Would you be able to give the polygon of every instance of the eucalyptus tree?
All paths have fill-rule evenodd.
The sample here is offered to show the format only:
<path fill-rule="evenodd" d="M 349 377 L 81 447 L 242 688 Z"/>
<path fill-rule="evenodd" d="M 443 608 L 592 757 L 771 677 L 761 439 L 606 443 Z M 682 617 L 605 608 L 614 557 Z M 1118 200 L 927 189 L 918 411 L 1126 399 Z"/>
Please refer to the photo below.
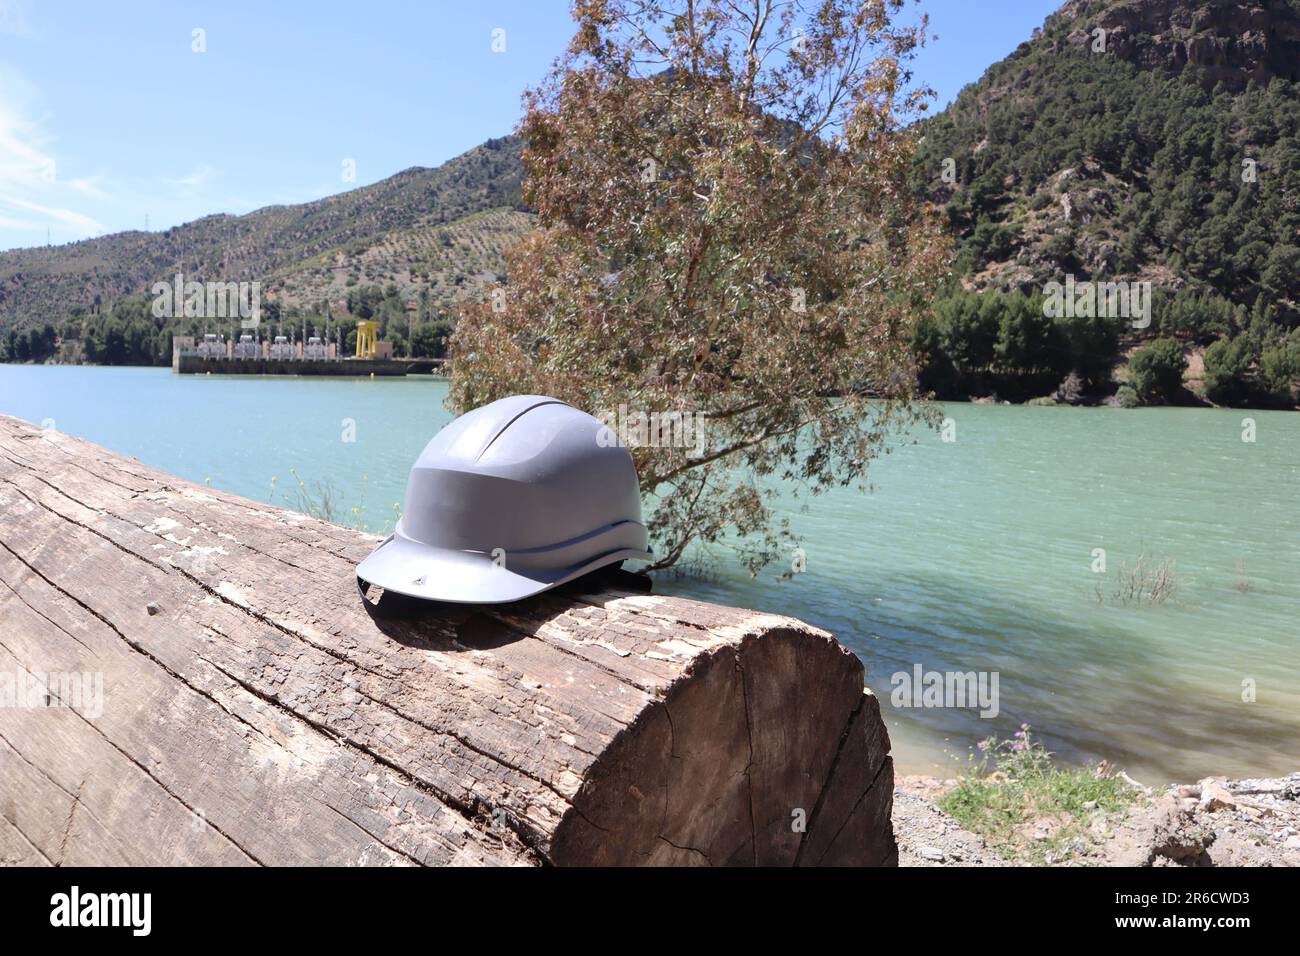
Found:
<path fill-rule="evenodd" d="M 544 83 L 524 96 L 524 199 L 539 215 L 539 226 L 508 253 L 508 281 L 483 302 L 464 309 L 453 338 L 452 406 L 462 410 L 513 393 L 551 394 L 622 425 L 627 420 L 653 426 L 618 429 L 638 464 L 660 567 L 679 561 L 690 542 L 728 542 L 754 572 L 795 544 L 785 523 L 775 518 L 772 497 L 778 491 L 808 493 L 865 482 L 869 463 L 925 410 L 917 400 L 910 329 L 948 270 L 948 247 L 938 223 L 907 186 L 916 137 L 910 128 L 931 95 L 914 80 L 908 64 L 925 37 L 925 17 L 905 24 L 902 0 L 791 2 L 771 0 L 578 0 L 572 7 L 578 31 Z M 703 441 L 682 429 L 654 430 L 655 421 L 702 423 Z"/>

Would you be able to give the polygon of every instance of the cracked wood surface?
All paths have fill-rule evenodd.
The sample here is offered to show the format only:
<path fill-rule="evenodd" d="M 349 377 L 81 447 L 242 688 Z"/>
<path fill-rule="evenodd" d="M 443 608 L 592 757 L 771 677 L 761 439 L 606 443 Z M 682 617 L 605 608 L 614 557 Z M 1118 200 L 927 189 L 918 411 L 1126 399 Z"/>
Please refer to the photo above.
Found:
<path fill-rule="evenodd" d="M 0 415 L 0 678 L 14 688 L 40 686 L 57 706 L 0 706 L 0 864 L 449 864 L 892 865 L 898 858 L 890 824 L 893 765 L 877 700 L 864 690 L 862 664 L 828 634 L 791 618 L 682 599 L 576 586 L 508 606 L 434 606 L 414 618 L 373 618 L 358 600 L 353 571 L 378 538 L 193 484 L 81 440 Z M 102 708 L 92 697 L 70 707 L 68 674 L 102 679 Z"/>

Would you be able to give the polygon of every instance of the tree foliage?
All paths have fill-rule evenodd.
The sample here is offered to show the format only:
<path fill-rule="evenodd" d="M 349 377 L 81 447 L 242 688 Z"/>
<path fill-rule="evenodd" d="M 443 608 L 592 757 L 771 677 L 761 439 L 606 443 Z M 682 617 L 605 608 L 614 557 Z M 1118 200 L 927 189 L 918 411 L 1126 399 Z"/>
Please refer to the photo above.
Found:
<path fill-rule="evenodd" d="M 1202 380 L 1206 398 L 1218 404 L 1232 404 L 1245 398 L 1247 391 L 1247 379 L 1252 363 L 1252 356 L 1248 340 L 1242 336 L 1232 340 L 1222 339 L 1211 344 L 1203 355 L 1204 368 Z"/>
<path fill-rule="evenodd" d="M 964 91 L 947 111 L 925 122 L 925 139 L 917 154 L 913 184 L 924 194 L 944 201 L 947 217 L 959 236 L 959 262 L 973 273 L 992 260 L 1020 259 L 1043 279 L 1074 271 L 1080 278 L 1113 278 L 1169 268 L 1197 293 L 1214 292 L 1234 305 L 1253 306 L 1261 298 L 1279 319 L 1300 309 L 1300 141 L 1300 84 L 1279 77 L 1235 91 L 1212 85 L 1194 63 L 1179 72 L 1141 66 L 1116 56 L 1098 56 L 1063 41 L 1073 24 L 1055 17 L 1042 37 L 1025 44 Z M 956 182 L 949 187 L 939 178 L 945 158 L 956 162 Z M 1067 195 L 1074 209 L 1069 218 L 1059 205 Z"/>
<path fill-rule="evenodd" d="M 755 571 L 791 543 L 770 508 L 774 480 L 813 491 L 864 481 L 869 462 L 896 430 L 916 417 L 911 327 L 945 270 L 946 244 L 905 183 L 915 142 L 906 128 L 925 98 L 910 87 L 906 63 L 923 37 L 923 27 L 897 24 L 898 0 L 821 0 L 813 4 L 718 0 L 580 0 L 573 6 L 578 32 L 546 83 L 526 97 L 524 195 L 542 226 L 509 254 L 509 280 L 499 300 L 464 310 L 453 340 L 452 403 L 461 410 L 519 391 L 551 394 L 597 413 L 623 407 L 646 413 L 681 412 L 704 417 L 705 447 L 633 447 L 644 490 L 654 494 L 648 522 L 661 566 L 678 561 L 691 541 L 732 543 Z"/>
<path fill-rule="evenodd" d="M 42 326 L 32 326 L 22 330 L 10 329 L 0 344 L 0 359 L 15 362 L 42 362 L 55 354 L 58 338 L 54 325 L 47 323 Z"/>
<path fill-rule="evenodd" d="M 1171 402 L 1181 390 L 1187 364 L 1182 345 L 1174 339 L 1160 338 L 1143 347 L 1133 354 L 1129 364 L 1130 382 L 1140 398 L 1147 403 Z"/>
<path fill-rule="evenodd" d="M 1079 39 L 1097 20 L 1099 4 L 1066 4 L 1042 29 L 968 88 L 942 114 L 926 120 L 913 171 L 914 189 L 942 205 L 957 240 L 957 263 L 969 287 L 990 292 L 1039 287 L 1072 273 L 1079 281 L 1151 280 L 1155 287 L 1154 324 L 1138 337 L 1162 336 L 1201 346 L 1224 340 L 1213 352 L 1207 385 L 1222 402 L 1284 401 L 1287 351 L 1272 352 L 1270 365 L 1280 377 L 1272 390 L 1263 385 L 1262 355 L 1266 348 L 1257 332 L 1239 347 L 1231 342 L 1259 322 L 1281 336 L 1300 324 L 1300 85 L 1279 63 L 1260 62 L 1233 75 L 1228 62 L 1252 56 L 1211 17 L 1196 16 L 1188 4 L 1130 4 L 1122 14 L 1126 22 L 1182 23 L 1188 29 L 1130 30 L 1119 45 L 1100 55 Z M 1189 31 L 1225 53 L 1225 61 L 1168 55 Z M 1295 6 L 1268 8 L 1269 30 L 1290 38 L 1300 22 Z M 933 379 L 953 380 L 942 358 L 929 366 Z M 1098 363 L 1085 376 L 1095 382 L 1106 370 Z M 1104 339 L 1092 347 L 1101 354 L 1110 351 Z M 1086 350 L 1075 340 L 1070 349 L 1078 357 Z"/>
<path fill-rule="evenodd" d="M 1119 348 L 1120 327 L 1117 320 L 1097 317 L 1047 318 L 1041 296 L 1022 293 L 978 293 L 960 290 L 936 301 L 932 314 L 917 324 L 912 343 L 921 360 L 920 378 L 922 386 L 942 399 L 962 399 L 991 392 L 1006 398 L 1026 398 L 1044 395 L 1071 373 L 1076 373 L 1081 385 L 1095 388 L 1107 382 Z"/>

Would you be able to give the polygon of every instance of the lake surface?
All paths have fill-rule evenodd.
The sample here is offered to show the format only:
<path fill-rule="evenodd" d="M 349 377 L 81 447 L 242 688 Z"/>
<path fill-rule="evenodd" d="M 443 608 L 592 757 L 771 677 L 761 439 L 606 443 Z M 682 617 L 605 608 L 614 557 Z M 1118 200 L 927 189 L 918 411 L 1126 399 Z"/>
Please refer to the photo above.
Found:
<path fill-rule="evenodd" d="M 1069 409 L 950 404 L 944 410 L 955 426 L 955 442 L 927 429 L 873 467 L 874 492 L 841 491 L 785 505 L 804 542 L 806 570 L 783 583 L 772 574 L 753 580 L 723 555 L 704 576 L 660 578 L 656 590 L 790 614 L 830 630 L 861 657 L 893 737 L 895 759 L 903 772 L 952 772 L 978 739 L 1028 723 L 1070 761 L 1109 759 L 1146 783 L 1282 773 L 1300 769 L 1300 414 L 1281 412 L 1186 409 Z M 395 519 L 409 467 L 430 437 L 448 420 L 445 383 L 425 378 L 374 380 L 176 375 L 165 369 L 0 366 L 0 411 L 78 435 L 183 477 L 265 501 L 294 507 L 297 474 L 313 492 L 318 481 L 334 489 L 339 520 L 387 532 Z M 998 716 L 983 720 L 973 708 L 900 708 L 891 703 L 892 676 L 919 666 L 926 671 L 997 672 Z M 1122 566 L 1142 554 L 1174 562 L 1182 585 L 1164 605 L 1118 604 L 1109 598 Z M 1254 420 L 1254 442 L 1242 441 L 1244 418 Z M 1099 574 L 1094 549 L 1105 549 L 1106 571 Z"/>

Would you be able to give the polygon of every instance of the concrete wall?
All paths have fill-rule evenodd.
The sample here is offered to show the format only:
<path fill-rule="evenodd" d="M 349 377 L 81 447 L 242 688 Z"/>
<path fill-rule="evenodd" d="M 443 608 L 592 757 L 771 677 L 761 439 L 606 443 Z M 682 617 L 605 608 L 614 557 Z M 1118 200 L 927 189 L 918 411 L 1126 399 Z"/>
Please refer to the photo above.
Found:
<path fill-rule="evenodd" d="M 403 361 L 352 359 L 341 361 L 326 361 L 251 359 L 208 360 L 198 356 L 174 354 L 173 370 L 182 374 L 268 374 L 291 375 L 358 376 L 373 374 L 377 376 L 401 376 L 407 374 L 407 363 Z"/>

